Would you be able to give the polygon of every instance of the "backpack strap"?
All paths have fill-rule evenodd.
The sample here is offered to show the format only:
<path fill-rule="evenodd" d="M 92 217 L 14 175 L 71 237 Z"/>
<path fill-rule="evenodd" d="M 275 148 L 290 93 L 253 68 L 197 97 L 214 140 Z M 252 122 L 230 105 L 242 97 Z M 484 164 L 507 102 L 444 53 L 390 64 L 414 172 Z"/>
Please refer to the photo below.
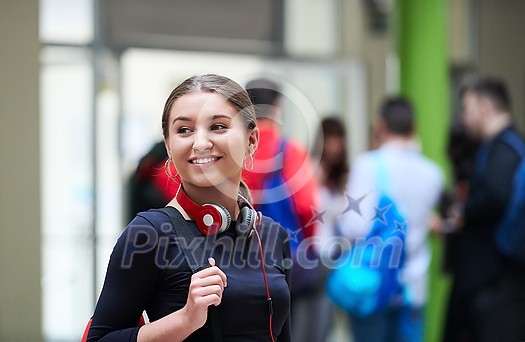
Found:
<path fill-rule="evenodd" d="M 172 225 L 174 234 L 178 237 L 183 239 L 188 245 L 196 237 L 202 238 L 202 235 L 197 235 L 179 211 L 173 207 L 167 206 L 157 210 L 168 216 Z M 204 255 L 205 249 L 203 244 L 199 244 L 195 249 L 190 250 L 180 245 L 180 247 L 184 254 L 185 258 L 193 273 L 195 273 L 209 266 L 205 264 Z M 177 227 L 183 228 L 178 230 Z"/>
<path fill-rule="evenodd" d="M 407 223 L 407 210 L 399 203 L 393 200 L 396 198 L 392 193 L 392 178 L 388 168 L 386 160 L 386 156 L 379 151 L 375 151 L 373 155 L 373 159 L 375 163 L 375 171 L 377 184 L 378 204 L 376 205 L 380 205 L 380 202 L 386 199 L 389 207 L 393 205 L 396 211 L 400 216 L 399 218 L 403 218 L 404 222 Z M 382 207 L 377 209 L 384 209 Z"/>
<path fill-rule="evenodd" d="M 525 158 L 525 143 L 515 132 L 511 130 L 507 130 L 503 135 L 502 138 L 504 142 L 516 151 L 521 158 Z"/>
<path fill-rule="evenodd" d="M 276 174 L 281 173 L 284 167 L 284 153 L 286 146 L 286 141 L 284 138 L 280 138 L 279 141 L 275 157 L 275 163 L 273 169 L 268 175 L 268 176 L 272 175 L 272 176 Z"/>
<path fill-rule="evenodd" d="M 513 149 L 522 159 L 525 158 L 525 142 L 520 138 L 518 134 L 511 130 L 507 129 L 502 135 L 502 141 Z M 484 168 L 487 166 L 489 153 L 491 142 L 484 142 L 481 146 L 476 159 L 476 173 L 480 175 L 484 175 Z"/>
<path fill-rule="evenodd" d="M 196 233 L 176 208 L 169 206 L 157 210 L 168 216 L 173 228 L 173 233 L 177 236 L 179 236 L 188 242 L 197 237 L 202 237 L 202 235 L 197 235 Z M 184 254 L 185 258 L 193 273 L 195 273 L 205 268 L 209 267 L 209 265 L 199 265 L 200 262 L 204 262 L 205 248 L 205 244 L 200 243 L 195 249 L 190 250 L 184 246 L 180 246 Z M 208 313 L 211 321 L 211 325 L 214 339 L 215 342 L 222 342 L 223 340 L 222 328 L 220 324 L 218 308 L 215 306 L 208 306 Z M 176 229 L 176 227 L 181 227 L 183 229 Z"/>
<path fill-rule="evenodd" d="M 280 143 L 278 152 L 283 154 L 283 158 L 284 156 L 284 152 L 286 145 L 286 140 L 283 138 L 281 138 L 280 141 Z"/>
<path fill-rule="evenodd" d="M 380 194 L 389 194 L 388 177 L 386 164 L 385 157 L 381 155 L 379 151 L 377 151 L 374 158 L 375 162 L 376 175 L 378 184 L 378 189 L 377 189 Z"/>

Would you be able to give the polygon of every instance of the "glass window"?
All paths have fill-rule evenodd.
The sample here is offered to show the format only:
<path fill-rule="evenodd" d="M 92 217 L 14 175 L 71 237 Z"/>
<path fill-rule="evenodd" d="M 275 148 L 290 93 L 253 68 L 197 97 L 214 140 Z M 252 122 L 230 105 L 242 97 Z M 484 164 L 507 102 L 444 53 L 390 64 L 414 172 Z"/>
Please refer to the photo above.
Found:
<path fill-rule="evenodd" d="M 93 227 L 93 101 L 92 97 L 93 81 L 89 50 L 80 48 L 67 48 L 47 47 L 42 50 L 41 81 L 42 196 L 43 214 L 42 249 L 43 327 L 46 340 L 74 340 L 78 338 L 92 312 L 94 299 L 92 225 Z"/>
<path fill-rule="evenodd" d="M 40 40 L 47 43 L 87 44 L 93 40 L 94 33 L 93 0 L 40 0 Z"/>

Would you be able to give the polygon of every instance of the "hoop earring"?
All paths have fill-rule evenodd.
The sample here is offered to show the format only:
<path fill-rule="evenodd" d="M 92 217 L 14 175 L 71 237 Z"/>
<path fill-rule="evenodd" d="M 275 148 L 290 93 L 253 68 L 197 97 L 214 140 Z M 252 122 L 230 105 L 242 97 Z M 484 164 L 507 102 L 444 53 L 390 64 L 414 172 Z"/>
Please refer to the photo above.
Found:
<path fill-rule="evenodd" d="M 244 159 L 244 168 L 248 171 L 253 171 L 254 165 L 254 161 L 253 154 L 248 154 Z M 250 167 L 248 167 L 248 162 L 247 164 L 246 157 L 249 156 L 250 160 Z"/>
<path fill-rule="evenodd" d="M 164 164 L 164 169 L 165 173 L 168 177 L 170 179 L 174 181 L 175 181 L 178 176 L 179 176 L 178 171 L 177 173 L 174 177 L 169 170 L 169 164 L 171 161 L 172 163 L 171 158 L 167 158 Z"/>

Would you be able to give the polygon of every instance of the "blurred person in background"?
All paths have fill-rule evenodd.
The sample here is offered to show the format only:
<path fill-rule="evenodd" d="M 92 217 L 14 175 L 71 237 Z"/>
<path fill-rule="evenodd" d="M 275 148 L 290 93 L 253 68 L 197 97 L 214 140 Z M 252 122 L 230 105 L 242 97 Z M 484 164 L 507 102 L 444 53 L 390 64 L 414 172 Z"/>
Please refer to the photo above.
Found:
<path fill-rule="evenodd" d="M 346 133 L 345 128 L 341 120 L 335 116 L 324 118 L 321 122 L 316 140 L 314 155 L 319 161 L 319 167 L 316 174 L 319 183 L 320 195 L 320 210 L 323 214 L 323 221 L 319 222 L 315 234 L 318 239 L 318 253 L 322 256 L 331 256 L 338 251 L 328 249 L 323 251 L 323 246 L 330 247 L 326 244 L 333 236 L 340 236 L 337 219 L 346 208 L 347 200 L 345 196 L 345 191 L 347 184 L 349 168 L 346 144 Z"/>
<path fill-rule="evenodd" d="M 178 188 L 179 183 L 170 179 L 168 175 L 165 171 L 165 167 L 171 167 L 170 174 L 176 174 L 176 171 L 172 165 L 166 165 L 168 158 L 164 141 L 160 141 L 153 146 L 140 160 L 135 171 L 131 175 L 128 183 L 129 191 L 127 196 L 129 209 L 127 219 L 130 221 L 135 217 L 137 213 L 151 209 L 164 207 L 175 195 Z"/>
<path fill-rule="evenodd" d="M 346 208 L 347 201 L 345 195 L 345 190 L 347 183 L 349 168 L 346 144 L 346 132 L 342 121 L 336 115 L 322 119 L 316 139 L 314 155 L 319 161 L 319 167 L 316 173 L 320 188 L 320 210 L 323 220 L 319 222 L 315 234 L 317 252 L 321 258 L 330 258 L 327 260 L 335 260 L 341 252 L 333 243 L 335 243 L 334 237 L 342 236 L 338 224 L 338 218 Z M 318 298 L 312 310 L 318 310 L 321 318 L 317 323 L 319 335 L 317 341 L 326 341 L 332 327 L 336 308 L 329 299 L 323 287 L 314 295 Z"/>
<path fill-rule="evenodd" d="M 514 176 L 521 157 L 504 139 L 505 134 L 518 135 L 512 123 L 510 112 L 511 102 L 506 85 L 502 80 L 488 77 L 480 80 L 472 86 L 466 88 L 462 96 L 463 106 L 463 121 L 469 134 L 482 143 L 477 156 L 476 167 L 470 182 L 469 192 L 462 215 L 456 218 L 455 223 L 459 232 L 459 237 L 455 277 L 452 289 L 444 341 L 525 341 L 525 267 L 516 261 L 504 256 L 496 245 L 495 236 L 496 229 L 506 210 L 512 190 Z"/>
<path fill-rule="evenodd" d="M 297 252 L 300 244 L 314 235 L 316 225 L 314 212 L 318 207 L 318 187 L 308 150 L 298 142 L 284 137 L 281 130 L 283 110 L 281 103 L 283 94 L 280 85 L 267 78 L 258 78 L 247 83 L 246 88 L 255 107 L 260 135 L 259 147 L 243 173 L 243 178 L 252 192 L 255 207 L 265 215 L 270 217 L 287 229 L 290 234 L 290 240 L 293 263 L 292 270 L 292 339 L 297 342 L 310 341 L 320 341 L 317 336 L 324 334 L 324 328 L 318 329 L 318 324 L 323 318 L 315 308 L 315 294 L 322 288 L 325 271 L 320 263 L 315 267 L 302 265 L 297 259 Z M 316 258 L 313 246 L 304 250 L 308 261 Z"/>
<path fill-rule="evenodd" d="M 475 166 L 475 161 L 479 145 L 477 141 L 467 134 L 466 127 L 462 121 L 458 119 L 453 122 L 450 128 L 448 139 L 447 154 L 452 170 L 452 189 L 443 193 L 440 205 L 440 211 L 441 221 L 437 228 L 437 233 L 443 234 L 445 241 L 445 253 L 443 263 L 443 271 L 453 276 L 456 270 L 456 266 L 458 249 L 458 232 L 455 223 L 455 218 L 462 212 L 469 192 L 470 182 Z"/>
<path fill-rule="evenodd" d="M 427 299 L 427 283 L 431 256 L 427 243 L 427 237 L 430 230 L 432 214 L 442 190 L 443 176 L 438 165 L 421 154 L 419 145 L 415 138 L 415 121 L 413 107 L 408 100 L 401 98 L 390 98 L 383 102 L 379 118 L 374 128 L 374 135 L 379 147 L 376 151 L 366 152 L 357 157 L 352 164 L 347 192 L 354 209 L 341 216 L 340 227 L 344 235 L 353 241 L 368 234 L 376 215 L 377 197 L 379 193 L 381 181 L 378 177 L 378 161 L 379 157 L 388 178 L 389 195 L 397 206 L 403 209 L 406 221 L 406 234 L 404 250 L 406 255 L 405 264 L 400 270 L 400 280 L 403 290 L 402 297 L 392 303 L 386 310 L 363 317 L 351 316 L 351 329 L 357 342 L 423 341 L 424 333 L 424 310 Z"/>

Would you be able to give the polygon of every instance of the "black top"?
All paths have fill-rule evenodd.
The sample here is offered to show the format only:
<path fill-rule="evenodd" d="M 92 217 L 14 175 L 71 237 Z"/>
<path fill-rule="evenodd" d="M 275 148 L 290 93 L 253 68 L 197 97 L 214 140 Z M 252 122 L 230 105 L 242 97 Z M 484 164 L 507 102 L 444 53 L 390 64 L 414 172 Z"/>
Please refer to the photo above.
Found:
<path fill-rule="evenodd" d="M 508 127 L 491 140 L 482 145 L 478 155 L 477 167 L 471 180 L 470 191 L 465 207 L 465 225 L 460 235 L 460 243 L 458 273 L 456 277 L 460 290 L 467 292 L 486 285 L 506 272 L 513 271 L 514 266 L 511 261 L 504 258 L 497 250 L 494 235 L 499 222 L 504 214 L 510 198 L 513 181 L 520 159 L 518 153 L 511 147 L 503 141 L 502 136 L 506 131 L 513 129 Z"/>
<path fill-rule="evenodd" d="M 150 321 L 154 321 L 182 308 L 186 303 L 192 271 L 180 248 L 184 242 L 190 251 L 201 242 L 205 247 L 205 260 L 210 255 L 215 258 L 217 266 L 226 274 L 228 285 L 224 290 L 222 300 L 217 309 L 224 341 L 269 341 L 269 309 L 261 267 L 259 249 L 256 236 L 245 238 L 236 235 L 235 222 L 224 233 L 186 243 L 175 233 L 167 215 L 157 209 L 138 214 L 118 239 L 110 258 L 104 285 L 93 316 L 87 341 L 136 341 L 138 332 L 137 321 L 144 309 L 147 313 Z M 285 266 L 290 257 L 288 234 L 281 226 L 265 216 L 259 231 L 263 245 L 266 272 L 273 304 L 273 333 L 277 341 L 291 341 L 290 313 L 290 272 Z M 213 341 L 212 328 L 209 319 L 206 324 L 188 337 L 187 341 Z M 186 221 L 189 228 L 199 235 L 194 221 Z M 206 265 L 207 261 L 202 260 L 199 264 Z M 181 224 L 177 229 L 183 229 L 185 224 Z"/>

